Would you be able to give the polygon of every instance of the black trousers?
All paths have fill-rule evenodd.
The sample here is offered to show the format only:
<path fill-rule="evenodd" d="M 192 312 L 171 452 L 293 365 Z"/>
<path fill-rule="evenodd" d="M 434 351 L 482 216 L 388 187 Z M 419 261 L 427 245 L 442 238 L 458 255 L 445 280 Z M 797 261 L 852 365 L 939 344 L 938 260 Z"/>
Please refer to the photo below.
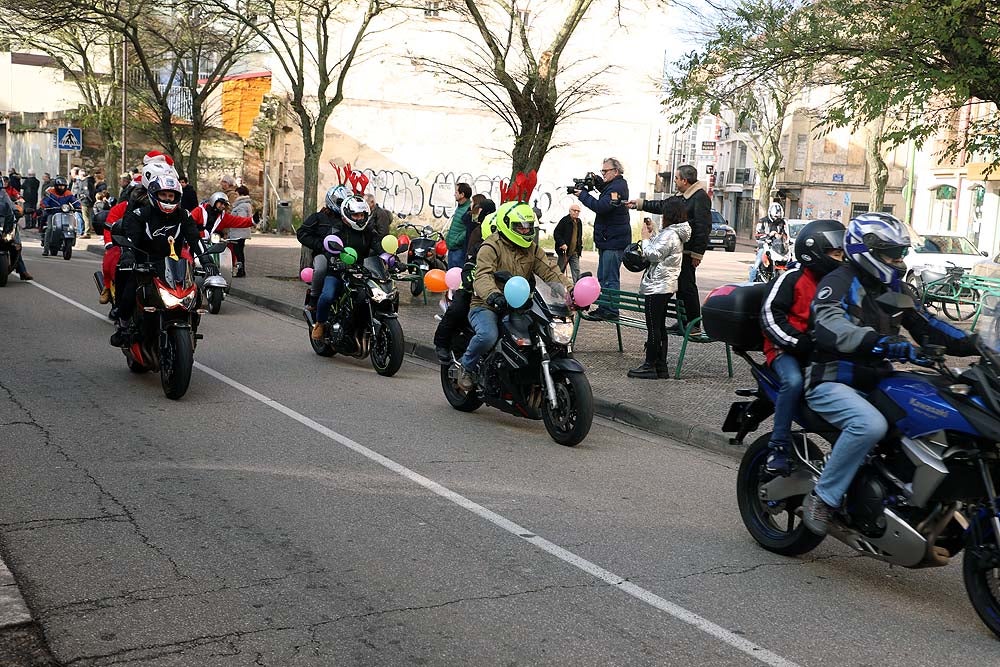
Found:
<path fill-rule="evenodd" d="M 471 293 L 461 288 L 454 293 L 452 302 L 439 323 L 434 335 L 434 346 L 450 349 L 452 340 L 455 334 L 467 325 L 471 302 Z"/>
<path fill-rule="evenodd" d="M 245 270 L 245 247 L 246 239 L 235 239 L 228 242 L 228 246 L 234 258 L 234 265 L 236 261 L 243 264 Z"/>
<path fill-rule="evenodd" d="M 668 338 L 666 320 L 666 309 L 673 295 L 671 293 L 645 295 L 645 316 L 647 331 L 647 338 L 645 356 L 646 362 L 653 365 L 665 365 L 668 343 Z"/>
<path fill-rule="evenodd" d="M 688 323 L 689 322 L 701 316 L 700 298 L 696 282 L 695 268 L 692 263 L 690 254 L 684 254 L 682 260 L 681 270 L 679 274 L 677 296 L 683 304 Z"/>

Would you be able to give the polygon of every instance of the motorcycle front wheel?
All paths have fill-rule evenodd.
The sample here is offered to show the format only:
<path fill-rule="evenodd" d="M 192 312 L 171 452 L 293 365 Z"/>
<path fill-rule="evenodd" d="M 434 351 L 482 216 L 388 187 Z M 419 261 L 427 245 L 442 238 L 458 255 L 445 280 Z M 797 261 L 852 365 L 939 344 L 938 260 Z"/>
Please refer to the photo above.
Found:
<path fill-rule="evenodd" d="M 180 399 L 187 391 L 191 378 L 193 363 L 193 344 L 191 330 L 182 328 L 175 328 L 168 331 L 166 344 L 161 352 L 160 374 L 163 391 L 167 398 L 174 400 Z"/>
<path fill-rule="evenodd" d="M 404 334 L 397 318 L 389 318 L 384 320 L 374 339 L 370 353 L 371 364 L 378 374 L 387 377 L 393 376 L 400 368 L 403 361 L 404 351 Z"/>
<path fill-rule="evenodd" d="M 63 259 L 67 261 L 71 259 L 73 250 L 73 246 L 68 243 L 66 243 L 62 249 L 62 253 Z"/>
<path fill-rule="evenodd" d="M 418 271 L 416 280 L 410 281 L 410 292 L 413 297 L 420 296 L 424 289 L 424 285 L 423 280 L 424 272 Z"/>
<path fill-rule="evenodd" d="M 764 501 L 759 496 L 760 485 L 774 479 L 774 475 L 766 472 L 765 465 L 769 450 L 770 433 L 766 433 L 752 443 L 742 458 L 737 479 L 737 498 L 742 520 L 750 535 L 766 550 L 786 556 L 795 556 L 809 552 L 821 543 L 825 538 L 810 531 L 795 512 L 802 504 L 805 496 L 796 496 L 777 501 Z M 815 446 L 810 443 L 810 458 L 822 458 Z"/>
<path fill-rule="evenodd" d="M 220 311 L 223 299 L 223 293 L 221 289 L 215 288 L 209 288 L 207 292 L 208 309 L 211 314 L 218 314 Z"/>
<path fill-rule="evenodd" d="M 457 410 L 464 412 L 472 412 L 479 408 L 483 403 L 474 390 L 467 393 L 459 388 L 456 380 L 452 379 L 449 375 L 449 365 L 444 364 L 440 366 L 440 372 L 442 388 L 446 398 L 451 406 Z"/>
<path fill-rule="evenodd" d="M 594 412 L 592 388 L 584 373 L 565 373 L 553 372 L 552 376 L 558 405 L 553 409 L 546 396 L 541 414 L 547 431 L 552 439 L 563 446 L 574 446 L 583 441 L 591 429 Z"/>
<path fill-rule="evenodd" d="M 981 531 L 969 530 L 969 542 L 966 546 L 963 558 L 963 578 L 967 594 L 973 607 L 982 621 L 995 635 L 1000 636 L 1000 551 L 993 536 L 993 531 L 984 525 Z M 970 539 L 979 534 L 980 539 Z M 982 544 L 972 544 L 978 541 Z"/>

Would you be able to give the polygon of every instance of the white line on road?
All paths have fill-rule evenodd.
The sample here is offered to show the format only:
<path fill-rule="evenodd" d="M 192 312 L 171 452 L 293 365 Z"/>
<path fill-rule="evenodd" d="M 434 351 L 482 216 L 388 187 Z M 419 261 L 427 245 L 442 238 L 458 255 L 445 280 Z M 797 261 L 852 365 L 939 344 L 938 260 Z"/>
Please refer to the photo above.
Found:
<path fill-rule="evenodd" d="M 272 408 L 293 420 L 463 508 L 570 565 L 699 630 L 765 664 L 775 667 L 798 667 L 798 665 L 712 622 L 705 618 L 651 592 L 602 567 L 537 535 L 532 531 L 486 508 L 424 476 L 260 393 L 199 362 L 195 362 L 195 367 L 212 377 L 246 395 Z M 32 285 L 104 321 L 105 316 L 49 288 L 32 281 Z"/>

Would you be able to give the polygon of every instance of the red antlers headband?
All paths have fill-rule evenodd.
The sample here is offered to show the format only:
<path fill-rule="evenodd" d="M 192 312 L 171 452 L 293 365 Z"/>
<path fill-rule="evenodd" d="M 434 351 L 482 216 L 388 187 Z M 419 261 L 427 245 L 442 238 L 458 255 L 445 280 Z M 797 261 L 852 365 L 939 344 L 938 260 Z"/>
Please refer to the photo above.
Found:
<path fill-rule="evenodd" d="M 343 185 L 345 180 L 351 184 L 353 192 L 357 195 L 363 195 L 366 188 L 370 180 L 362 171 L 352 171 L 350 164 L 345 164 L 342 170 L 337 164 L 332 164 L 337 174 L 339 183 Z"/>
<path fill-rule="evenodd" d="M 517 173 L 512 183 L 508 184 L 501 180 L 500 184 L 501 202 L 517 201 L 522 202 L 527 202 L 536 186 L 537 180 L 537 172 L 533 170 L 526 175 L 522 172 Z"/>

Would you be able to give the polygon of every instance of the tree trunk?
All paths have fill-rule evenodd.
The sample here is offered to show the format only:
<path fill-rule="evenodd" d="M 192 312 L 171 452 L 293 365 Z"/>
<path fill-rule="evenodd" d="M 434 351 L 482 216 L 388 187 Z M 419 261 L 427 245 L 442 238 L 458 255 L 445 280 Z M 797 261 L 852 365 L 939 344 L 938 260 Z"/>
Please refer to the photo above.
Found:
<path fill-rule="evenodd" d="M 866 157 L 869 170 L 869 183 L 870 199 L 869 210 L 873 212 L 880 212 L 884 205 L 885 192 L 889 177 L 889 169 L 882 155 L 882 148 L 885 119 L 884 115 L 867 133 Z"/>
<path fill-rule="evenodd" d="M 304 154 L 303 175 L 303 201 L 302 218 L 304 219 L 312 213 L 318 210 L 318 189 L 319 163 L 321 156 L 325 137 L 321 128 L 318 125 L 314 128 L 303 127 Z"/>

